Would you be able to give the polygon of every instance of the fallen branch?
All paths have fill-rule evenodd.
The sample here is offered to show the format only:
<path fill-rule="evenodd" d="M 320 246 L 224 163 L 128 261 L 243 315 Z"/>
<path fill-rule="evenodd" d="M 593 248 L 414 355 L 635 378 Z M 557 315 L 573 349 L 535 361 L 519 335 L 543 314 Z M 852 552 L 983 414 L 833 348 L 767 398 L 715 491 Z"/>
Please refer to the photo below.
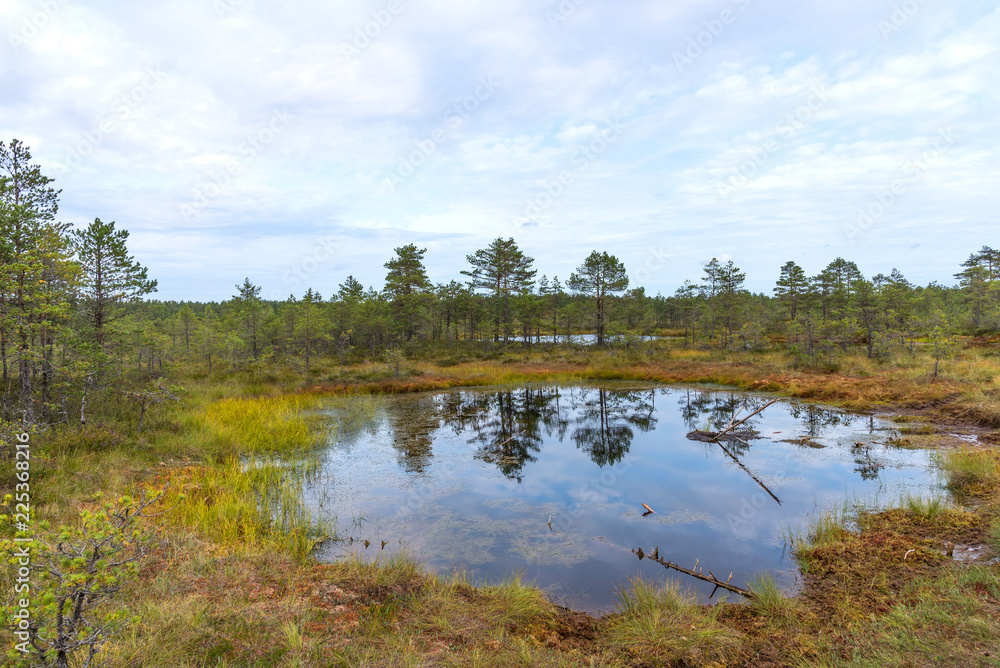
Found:
<path fill-rule="evenodd" d="M 715 438 L 717 439 L 730 431 L 743 424 L 751 418 L 760 413 L 768 407 L 778 401 L 778 399 L 774 399 L 763 406 L 746 417 L 738 421 L 731 420 L 729 425 L 721 431 L 716 434 Z"/>
<path fill-rule="evenodd" d="M 660 564 L 666 568 L 675 570 L 695 578 L 716 585 L 709 598 L 713 597 L 719 587 L 742 596 L 748 599 L 753 599 L 757 596 L 752 590 L 742 588 L 731 584 L 732 572 L 726 581 L 719 580 L 710 570 L 708 576 L 699 570 L 688 569 L 659 557 L 658 547 L 654 548 L 653 552 L 648 554 L 643 552 L 642 548 L 631 550 L 641 560 L 645 558 Z"/>

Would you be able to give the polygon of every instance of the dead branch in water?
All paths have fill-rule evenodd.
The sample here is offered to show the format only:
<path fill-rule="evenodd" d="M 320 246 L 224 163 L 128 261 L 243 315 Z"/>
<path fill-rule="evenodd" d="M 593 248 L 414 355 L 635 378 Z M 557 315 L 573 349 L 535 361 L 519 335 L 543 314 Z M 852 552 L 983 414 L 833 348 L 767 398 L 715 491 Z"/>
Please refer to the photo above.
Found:
<path fill-rule="evenodd" d="M 496 444 L 495 448 L 496 447 L 501 448 L 525 432 L 525 429 L 514 434 L 507 439 L 500 443 Z"/>
<path fill-rule="evenodd" d="M 735 414 L 728 425 L 714 436 L 716 440 L 720 437 L 739 426 L 743 424 L 751 418 L 760 413 L 768 407 L 778 401 L 778 399 L 774 399 L 769 402 L 746 417 L 738 421 L 735 420 L 736 415 L 738 415 L 740 411 Z"/>
<path fill-rule="evenodd" d="M 708 576 L 699 570 L 688 569 L 659 557 L 658 547 L 654 548 L 653 552 L 646 554 L 641 547 L 631 551 L 641 560 L 645 558 L 658 563 L 666 568 L 675 570 L 698 579 L 716 585 L 709 598 L 713 597 L 719 587 L 742 596 L 748 599 L 753 599 L 756 595 L 752 590 L 742 588 L 731 584 L 732 572 L 726 581 L 719 580 L 710 570 Z"/>

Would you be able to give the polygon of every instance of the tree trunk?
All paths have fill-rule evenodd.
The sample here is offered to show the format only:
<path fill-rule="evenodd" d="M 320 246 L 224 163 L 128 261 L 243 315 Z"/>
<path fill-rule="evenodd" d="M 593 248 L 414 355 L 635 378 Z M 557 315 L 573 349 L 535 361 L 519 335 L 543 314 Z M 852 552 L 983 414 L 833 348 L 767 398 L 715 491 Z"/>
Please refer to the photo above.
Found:
<path fill-rule="evenodd" d="M 7 356 L 7 347 L 6 330 L 0 330 L 0 358 L 2 358 L 2 379 L 5 384 L 9 379 L 9 374 Z"/>
<path fill-rule="evenodd" d="M 599 293 L 597 297 L 597 346 L 603 346 L 604 342 L 604 311 L 603 296 Z"/>
<path fill-rule="evenodd" d="M 22 415 L 22 422 L 25 427 L 29 427 L 33 425 L 35 421 L 33 401 L 32 372 L 29 356 L 29 346 L 26 334 L 22 334 L 22 340 L 19 357 L 19 373 L 21 389 Z"/>

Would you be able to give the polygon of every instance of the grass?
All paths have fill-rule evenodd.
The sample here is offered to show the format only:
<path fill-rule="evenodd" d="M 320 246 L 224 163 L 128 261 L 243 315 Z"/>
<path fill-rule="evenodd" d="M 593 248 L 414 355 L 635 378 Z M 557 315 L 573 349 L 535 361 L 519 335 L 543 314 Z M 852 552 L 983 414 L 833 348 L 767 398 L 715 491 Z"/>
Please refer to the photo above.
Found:
<path fill-rule="evenodd" d="M 940 459 L 939 463 L 947 477 L 949 489 L 961 496 L 984 496 L 997 489 L 1000 484 L 1000 456 L 995 449 L 976 449 L 966 448 L 945 453 Z"/>
<path fill-rule="evenodd" d="M 334 530 L 304 510 L 301 492 L 315 465 L 314 449 L 336 429 L 335 437 L 364 430 L 382 414 L 386 394 L 473 385 L 514 385 L 537 382 L 573 383 L 604 379 L 722 384 L 860 408 L 906 407 L 912 435 L 929 435 L 938 417 L 1000 427 L 1000 359 L 971 348 L 942 363 L 939 379 L 930 378 L 931 360 L 921 352 L 878 363 L 857 355 L 837 354 L 812 362 L 783 351 L 748 352 L 676 347 L 660 342 L 630 350 L 590 351 L 577 347 L 493 350 L 458 345 L 444 361 L 409 359 L 396 371 L 381 361 L 349 365 L 342 374 L 334 363 L 319 361 L 308 378 L 285 370 L 211 376 L 193 365 L 172 372 L 186 389 L 183 404 L 153 407 L 141 435 L 135 406 L 94 395 L 90 425 L 37 435 L 31 466 L 45 483 L 33 488 L 33 508 L 39 518 L 71 523 L 98 490 L 110 495 L 169 484 L 158 552 L 125 598 L 127 612 L 140 620 L 104 652 L 111 666 L 546 666 L 815 665 L 845 666 L 990 665 L 1000 653 L 1000 584 L 997 565 L 961 565 L 944 557 L 944 543 L 989 544 L 1000 552 L 1000 457 L 991 446 L 942 450 L 939 459 L 949 487 L 964 507 L 936 498 L 904 497 L 881 510 L 848 505 L 820 514 L 793 544 L 806 573 L 803 593 L 789 599 L 765 573 L 749 583 L 758 596 L 750 605 L 733 602 L 699 607 L 676 579 L 633 580 L 620 590 L 616 611 L 600 620 L 554 606 L 539 590 L 515 577 L 496 583 L 472 583 L 462 573 L 446 576 L 430 573 L 404 554 L 371 563 L 353 560 L 316 565 L 308 557 L 315 539 Z"/>
<path fill-rule="evenodd" d="M 728 645 L 737 641 L 737 635 L 717 622 L 718 609 L 698 607 L 691 596 L 683 594 L 675 582 L 658 583 L 641 578 L 633 578 L 627 588 L 621 589 L 617 594 L 619 613 L 611 619 L 606 628 L 603 640 L 606 647 L 616 653 L 651 666 L 669 666 L 681 664 L 700 665 L 717 661 L 723 657 Z"/>
<path fill-rule="evenodd" d="M 947 503 L 945 499 L 937 497 L 932 498 L 907 495 L 901 499 L 901 506 L 908 510 L 911 515 L 923 520 L 931 520 L 941 516 L 947 507 Z"/>
<path fill-rule="evenodd" d="M 194 427 L 202 432 L 206 440 L 227 453 L 237 452 L 241 454 L 274 453 L 285 455 L 299 455 L 317 445 L 321 434 L 310 423 L 305 411 L 318 407 L 317 398 L 304 395 L 284 395 L 286 396 L 240 397 L 220 399 L 212 403 L 194 417 Z"/>
<path fill-rule="evenodd" d="M 756 614 L 767 619 L 781 621 L 787 621 L 794 615 L 797 607 L 794 600 L 787 598 L 778 586 L 772 574 L 768 573 L 760 573 L 749 580 L 749 588 L 756 595 L 749 604 Z"/>
<path fill-rule="evenodd" d="M 302 483 L 305 476 L 301 466 L 283 464 L 272 460 L 246 461 L 233 459 L 226 463 L 215 466 L 188 467 L 171 470 L 154 484 L 168 487 L 160 507 L 165 511 L 165 521 L 179 528 L 196 531 L 218 545 L 232 549 L 286 552 L 301 562 L 308 557 L 314 544 L 335 530 L 313 516 L 304 505 L 302 497 Z"/>

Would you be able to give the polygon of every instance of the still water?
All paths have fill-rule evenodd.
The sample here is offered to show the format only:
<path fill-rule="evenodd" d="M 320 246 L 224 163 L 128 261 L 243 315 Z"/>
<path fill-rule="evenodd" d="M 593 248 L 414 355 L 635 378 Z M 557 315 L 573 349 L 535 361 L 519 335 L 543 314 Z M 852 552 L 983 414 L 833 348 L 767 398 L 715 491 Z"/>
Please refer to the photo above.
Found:
<path fill-rule="evenodd" d="M 906 494 L 940 494 L 940 481 L 927 451 L 897 449 L 886 443 L 894 433 L 891 422 L 792 401 L 777 402 L 747 423 L 754 435 L 720 445 L 687 439 L 692 430 L 719 430 L 742 405 L 742 418 L 769 400 L 765 395 L 701 387 L 609 383 L 591 386 L 531 386 L 514 389 L 483 388 L 393 396 L 375 421 L 357 432 L 337 434 L 324 454 L 320 476 L 307 492 L 309 504 L 335 519 L 341 540 L 324 544 L 319 558 L 330 561 L 353 551 L 370 560 L 402 549 L 439 573 L 462 568 L 476 581 L 494 581 L 519 572 L 563 605 L 595 613 L 612 610 L 615 590 L 634 575 L 677 579 L 706 601 L 713 587 L 634 556 L 631 549 L 659 547 L 659 556 L 691 569 L 698 559 L 702 568 L 743 587 L 757 572 L 772 572 L 785 590 L 794 590 L 799 576 L 785 539 L 825 509 L 859 501 L 886 503 Z M 656 512 L 645 515 L 644 503 Z"/>

